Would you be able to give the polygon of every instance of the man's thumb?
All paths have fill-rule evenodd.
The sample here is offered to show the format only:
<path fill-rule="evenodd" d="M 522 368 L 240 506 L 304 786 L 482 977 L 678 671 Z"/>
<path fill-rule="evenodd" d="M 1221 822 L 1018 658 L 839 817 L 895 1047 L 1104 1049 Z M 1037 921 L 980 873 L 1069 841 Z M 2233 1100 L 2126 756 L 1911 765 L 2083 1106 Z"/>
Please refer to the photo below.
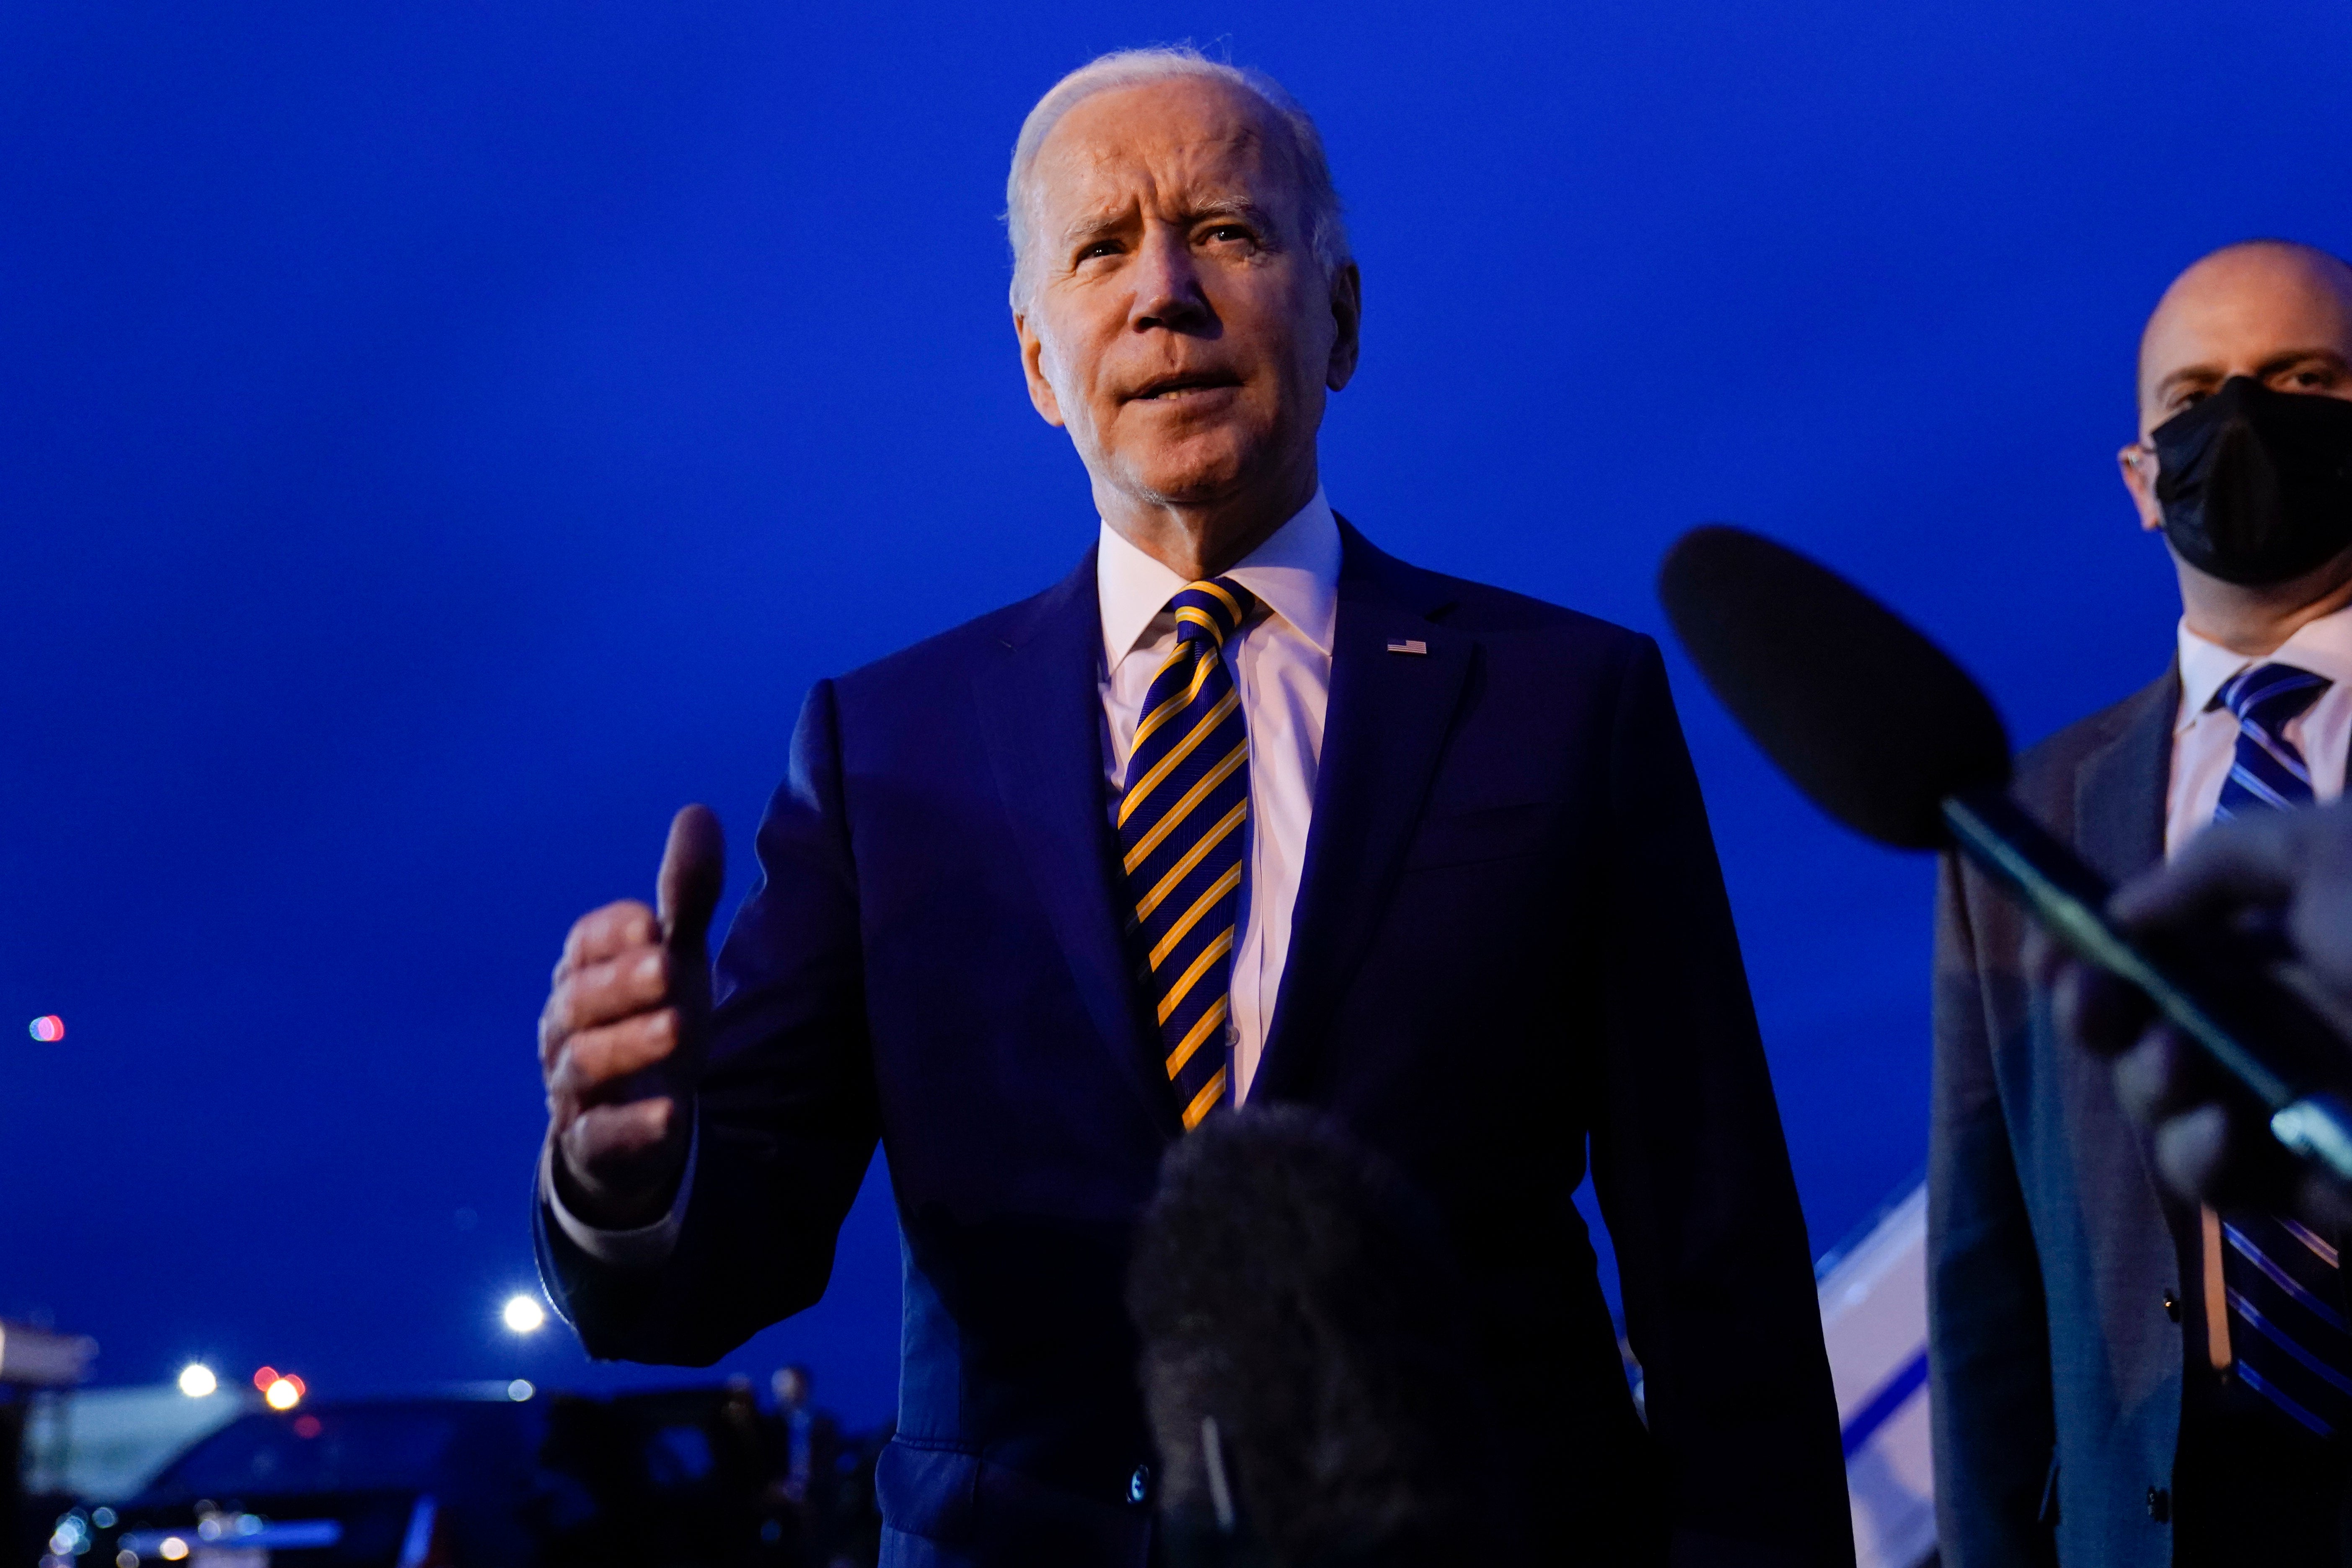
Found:
<path fill-rule="evenodd" d="M 704 942 L 724 881 L 724 841 L 719 821 L 708 807 L 690 804 L 677 813 L 672 823 L 657 879 L 657 910 L 667 942 L 700 947 Z"/>

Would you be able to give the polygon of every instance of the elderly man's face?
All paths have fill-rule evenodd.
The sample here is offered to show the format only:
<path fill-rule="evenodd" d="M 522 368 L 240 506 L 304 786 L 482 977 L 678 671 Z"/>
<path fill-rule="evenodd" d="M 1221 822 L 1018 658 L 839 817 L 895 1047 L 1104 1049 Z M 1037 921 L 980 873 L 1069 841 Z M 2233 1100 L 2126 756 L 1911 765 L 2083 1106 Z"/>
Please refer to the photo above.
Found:
<path fill-rule="evenodd" d="M 1033 401 L 1047 421 L 1067 428 L 1096 484 L 1150 505 L 1214 506 L 1310 474 L 1326 389 L 1343 386 L 1355 363 L 1355 274 L 1328 279 L 1309 248 L 1305 207 L 1286 142 L 1253 98 L 1213 81 L 1181 79 L 1097 93 L 1067 111 L 1046 139 L 1033 168 L 1027 307 L 1015 317 Z"/>

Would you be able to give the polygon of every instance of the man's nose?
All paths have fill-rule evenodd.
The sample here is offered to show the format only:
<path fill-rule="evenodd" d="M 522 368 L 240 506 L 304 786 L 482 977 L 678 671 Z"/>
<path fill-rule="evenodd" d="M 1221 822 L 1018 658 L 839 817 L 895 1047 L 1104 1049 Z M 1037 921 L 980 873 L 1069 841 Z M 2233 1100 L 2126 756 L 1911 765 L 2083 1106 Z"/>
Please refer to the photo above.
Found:
<path fill-rule="evenodd" d="M 1129 326 L 1138 331 L 1157 328 L 1180 331 L 1194 328 L 1213 318 L 1191 247 L 1185 233 L 1172 226 L 1150 229 L 1137 258 Z"/>

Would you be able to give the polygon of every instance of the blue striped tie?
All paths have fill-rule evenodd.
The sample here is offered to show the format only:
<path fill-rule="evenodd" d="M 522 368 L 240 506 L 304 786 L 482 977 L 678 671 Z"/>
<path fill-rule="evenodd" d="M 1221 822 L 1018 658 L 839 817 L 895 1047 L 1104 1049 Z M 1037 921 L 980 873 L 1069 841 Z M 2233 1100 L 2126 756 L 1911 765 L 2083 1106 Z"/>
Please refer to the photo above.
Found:
<path fill-rule="evenodd" d="M 2285 737 L 2285 727 L 2312 706 L 2331 682 L 2326 678 L 2287 664 L 2251 665 L 2220 687 L 2209 707 L 2225 707 L 2239 720 L 2240 731 L 2231 768 L 2221 791 L 2215 813 L 2216 821 L 2264 809 L 2278 809 L 2312 804 L 2315 799 L 2308 769 L 2299 749 Z"/>
<path fill-rule="evenodd" d="M 1229 1095 L 1226 1028 L 1249 787 L 1247 736 L 1237 689 L 1222 657 L 1223 647 L 1246 619 L 1255 602 L 1246 591 L 1224 578 L 1190 584 L 1169 602 L 1176 620 L 1176 645 L 1155 675 L 1142 705 L 1118 814 L 1124 870 L 1149 966 L 1147 992 L 1154 1004 L 1170 1079 L 1188 1131 Z"/>
<path fill-rule="evenodd" d="M 2331 1242 L 2291 1220 L 2262 1214 L 2237 1214 L 2223 1220 L 2223 1275 L 2236 1375 L 2296 1421 L 2324 1437 L 2352 1428 L 2352 1328 L 2347 1328 L 2337 1250 Z M 2217 805 L 2216 819 L 2309 805 L 2315 797 L 2305 758 L 2285 734 L 2286 726 L 2311 707 L 2331 681 L 2289 664 L 2251 666 L 2221 687 L 2211 705 L 2229 709 L 2241 725 L 2232 763 Z"/>

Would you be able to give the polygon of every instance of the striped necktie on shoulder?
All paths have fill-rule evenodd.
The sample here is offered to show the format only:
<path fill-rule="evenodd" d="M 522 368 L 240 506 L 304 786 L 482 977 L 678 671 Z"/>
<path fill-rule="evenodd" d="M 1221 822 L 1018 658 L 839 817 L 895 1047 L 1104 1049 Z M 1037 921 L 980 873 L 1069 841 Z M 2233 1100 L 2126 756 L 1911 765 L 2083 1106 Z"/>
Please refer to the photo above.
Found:
<path fill-rule="evenodd" d="M 1176 643 L 1150 682 L 1137 726 L 1117 819 L 1127 885 L 1148 961 L 1147 993 L 1154 1005 L 1164 1048 L 1164 1065 L 1187 1131 L 1230 1097 L 1226 1038 L 1231 971 L 1249 797 L 1248 742 L 1239 693 L 1222 652 L 1255 607 L 1252 595 L 1223 577 L 1190 584 L 1169 601 L 1176 620 Z"/>

